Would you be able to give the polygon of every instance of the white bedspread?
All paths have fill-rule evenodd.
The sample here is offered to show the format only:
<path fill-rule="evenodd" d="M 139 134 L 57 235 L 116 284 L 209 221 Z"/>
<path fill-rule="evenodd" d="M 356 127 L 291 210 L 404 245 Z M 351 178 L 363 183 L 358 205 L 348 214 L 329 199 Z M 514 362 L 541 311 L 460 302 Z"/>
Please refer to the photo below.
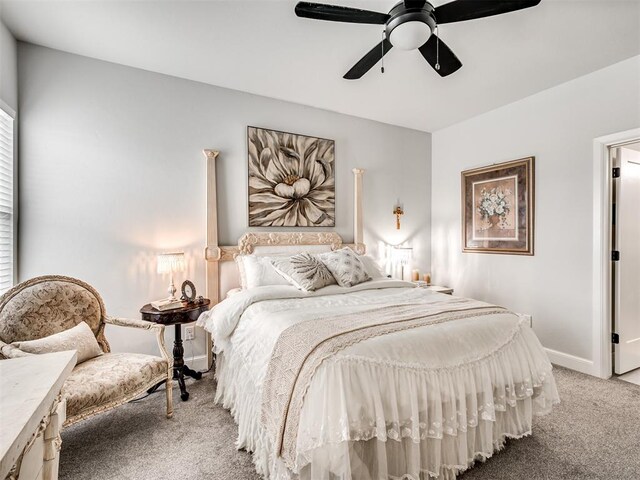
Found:
<path fill-rule="evenodd" d="M 308 294 L 287 286 L 259 287 L 233 296 L 202 316 L 198 323 L 212 333 L 218 355 L 216 368 L 218 381 L 216 400 L 230 409 L 239 427 L 238 447 L 253 451 L 257 471 L 269 478 L 345 479 L 454 477 L 457 472 L 466 469 L 474 459 L 488 457 L 501 447 L 506 437 L 516 438 L 530 434 L 532 415 L 547 413 L 558 398 L 548 359 L 533 332 L 518 316 L 508 313 L 463 319 L 372 338 L 347 348 L 322 364 L 315 374 L 305 399 L 298 432 L 296 467 L 293 473 L 273 454 L 273 448 L 260 423 L 262 384 L 272 350 L 282 330 L 300 321 L 366 310 L 377 305 L 440 301 L 449 297 L 397 281 L 378 279 L 348 289 L 332 286 Z"/>

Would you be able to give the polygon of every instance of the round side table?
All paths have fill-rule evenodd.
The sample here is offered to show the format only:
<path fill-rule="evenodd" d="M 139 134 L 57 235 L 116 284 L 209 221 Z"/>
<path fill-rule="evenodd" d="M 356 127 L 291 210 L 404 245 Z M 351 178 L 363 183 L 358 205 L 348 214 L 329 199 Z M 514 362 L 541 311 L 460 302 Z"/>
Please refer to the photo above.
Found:
<path fill-rule="evenodd" d="M 209 310 L 210 306 L 210 299 L 205 299 L 200 303 L 184 304 L 183 307 L 164 311 L 160 311 L 148 304 L 142 307 L 140 311 L 143 320 L 149 321 L 165 325 L 175 325 L 175 336 L 173 352 L 173 378 L 178 380 L 181 393 L 181 399 L 184 401 L 188 400 L 189 396 L 184 379 L 185 375 L 198 380 L 202 378 L 202 373 L 191 369 L 184 363 L 184 350 L 183 346 L 181 325 L 196 321 L 202 312 Z"/>

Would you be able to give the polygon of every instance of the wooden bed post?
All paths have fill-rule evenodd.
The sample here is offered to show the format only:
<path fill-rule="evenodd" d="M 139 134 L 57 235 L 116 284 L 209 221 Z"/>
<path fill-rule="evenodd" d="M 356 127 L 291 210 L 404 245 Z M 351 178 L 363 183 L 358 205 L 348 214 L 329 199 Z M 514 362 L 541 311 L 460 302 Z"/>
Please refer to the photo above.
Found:
<path fill-rule="evenodd" d="M 353 168 L 354 180 L 354 248 L 357 253 L 364 254 L 366 250 L 363 237 L 363 222 L 362 199 L 362 177 L 365 170 L 358 168 Z"/>
<path fill-rule="evenodd" d="M 213 307 L 220 301 L 219 296 L 219 264 L 220 252 L 218 241 L 217 206 L 216 175 L 216 159 L 219 154 L 218 151 L 208 149 L 203 151 L 207 161 L 206 171 L 207 183 L 207 245 L 205 250 L 206 268 L 206 288 L 207 296 L 211 301 Z M 213 362 L 212 343 L 211 334 L 205 331 L 206 335 L 207 363 L 207 368 L 211 368 Z"/>

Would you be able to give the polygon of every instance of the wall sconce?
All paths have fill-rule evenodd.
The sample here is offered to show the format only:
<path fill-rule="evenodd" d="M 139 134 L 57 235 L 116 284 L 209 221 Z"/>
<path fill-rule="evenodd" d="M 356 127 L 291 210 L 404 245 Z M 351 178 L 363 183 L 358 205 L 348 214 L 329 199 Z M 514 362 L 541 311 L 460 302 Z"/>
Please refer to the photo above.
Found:
<path fill-rule="evenodd" d="M 400 230 L 400 218 L 404 213 L 402 204 L 398 201 L 398 202 L 394 208 L 393 213 L 396 217 L 396 229 Z"/>

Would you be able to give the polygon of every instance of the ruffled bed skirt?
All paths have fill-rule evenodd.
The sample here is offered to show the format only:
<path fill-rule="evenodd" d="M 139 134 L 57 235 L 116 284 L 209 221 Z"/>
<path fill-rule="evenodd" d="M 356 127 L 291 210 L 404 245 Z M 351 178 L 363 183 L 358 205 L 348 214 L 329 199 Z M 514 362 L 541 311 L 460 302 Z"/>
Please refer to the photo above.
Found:
<path fill-rule="evenodd" d="M 230 410 L 239 428 L 237 447 L 252 451 L 257 472 L 269 479 L 333 480 L 338 479 L 451 479 L 478 460 L 484 460 L 503 447 L 506 438 L 518 438 L 531 434 L 533 416 L 548 413 L 559 400 L 549 361 L 533 332 L 521 323 L 508 342 L 481 358 L 466 363 L 431 368 L 403 363 L 377 362 L 369 358 L 341 355 L 324 362 L 317 371 L 305 398 L 298 435 L 296 473 L 292 472 L 274 454 L 272 444 L 260 422 L 261 394 L 259 375 L 249 369 L 241 357 L 229 350 L 218 356 L 216 374 L 218 381 L 216 401 Z"/>

